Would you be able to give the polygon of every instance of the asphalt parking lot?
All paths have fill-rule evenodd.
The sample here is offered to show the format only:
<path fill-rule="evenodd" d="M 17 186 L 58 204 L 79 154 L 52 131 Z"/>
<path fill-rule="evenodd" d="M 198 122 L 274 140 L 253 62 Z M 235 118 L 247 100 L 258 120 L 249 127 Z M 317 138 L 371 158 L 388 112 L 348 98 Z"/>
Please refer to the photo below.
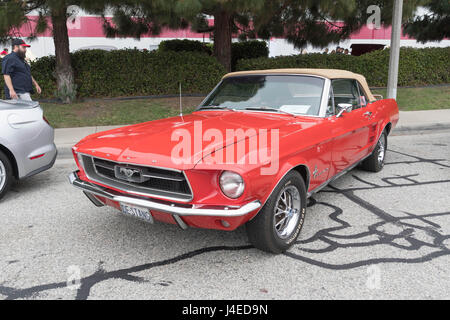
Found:
<path fill-rule="evenodd" d="M 415 299 L 419 298 L 450 299 L 450 147 L 450 131 L 430 134 L 394 136 L 389 138 L 389 149 L 385 169 L 377 174 L 354 170 L 311 198 L 304 227 L 296 245 L 284 255 L 274 256 L 257 251 L 248 244 L 244 228 L 231 232 L 191 229 L 183 231 L 174 226 L 158 223 L 151 225 L 121 216 L 112 208 L 95 208 L 81 192 L 72 188 L 65 177 L 76 167 L 67 153 L 62 153 L 53 169 L 16 185 L 0 204 L 0 298 L 5 299 L 343 299 Z"/>

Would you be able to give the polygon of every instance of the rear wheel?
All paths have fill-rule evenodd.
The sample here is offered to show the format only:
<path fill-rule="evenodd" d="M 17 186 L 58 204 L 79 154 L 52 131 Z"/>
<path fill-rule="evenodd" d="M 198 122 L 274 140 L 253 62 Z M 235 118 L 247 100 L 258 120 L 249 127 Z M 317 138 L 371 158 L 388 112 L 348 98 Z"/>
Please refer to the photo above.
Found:
<path fill-rule="evenodd" d="M 9 189 L 12 181 L 13 179 L 13 173 L 11 163 L 7 156 L 1 151 L 0 152 L 0 199 L 2 199 Z"/>
<path fill-rule="evenodd" d="M 261 250 L 272 253 L 281 253 L 290 248 L 298 237 L 304 222 L 306 207 L 306 187 L 303 179 L 298 172 L 290 171 L 281 181 L 256 217 L 246 224 L 246 228 L 249 240 L 255 247 Z"/>
<path fill-rule="evenodd" d="M 387 134 L 385 129 L 381 135 L 373 152 L 367 159 L 363 161 L 361 167 L 365 170 L 374 172 L 378 172 L 382 170 L 384 166 L 387 147 Z"/>

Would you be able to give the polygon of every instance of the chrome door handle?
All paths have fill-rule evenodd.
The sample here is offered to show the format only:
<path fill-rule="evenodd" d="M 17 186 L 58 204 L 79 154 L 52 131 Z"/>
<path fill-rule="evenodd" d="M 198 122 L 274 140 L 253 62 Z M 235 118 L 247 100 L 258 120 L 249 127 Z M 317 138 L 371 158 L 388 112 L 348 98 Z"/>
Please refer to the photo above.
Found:
<path fill-rule="evenodd" d="M 370 118 L 372 116 L 372 112 L 368 111 L 369 112 L 366 112 L 362 115 L 364 116 L 368 116 Z"/>

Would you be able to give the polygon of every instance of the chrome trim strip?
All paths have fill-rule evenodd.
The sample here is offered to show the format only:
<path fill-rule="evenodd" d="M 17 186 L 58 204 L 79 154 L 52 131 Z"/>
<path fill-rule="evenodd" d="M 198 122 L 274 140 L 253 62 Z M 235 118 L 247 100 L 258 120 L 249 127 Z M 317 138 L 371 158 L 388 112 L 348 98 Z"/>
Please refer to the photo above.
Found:
<path fill-rule="evenodd" d="M 226 75 L 222 78 L 222 82 L 225 79 L 237 77 L 257 76 L 300 76 L 313 77 L 325 79 L 329 79 L 329 78 L 319 75 L 312 74 L 298 73 L 282 73 L 284 72 L 276 73 L 269 73 L 262 72 L 258 73 L 247 74 L 229 75 L 231 76 Z"/>
<path fill-rule="evenodd" d="M 80 155 L 98 159 L 116 163 L 117 164 L 129 165 L 133 165 L 143 167 L 153 168 L 166 170 L 168 171 L 172 171 L 181 173 L 183 171 L 181 170 L 171 168 L 161 167 L 152 165 L 140 164 L 129 162 L 121 162 L 105 158 L 96 156 L 97 155 L 88 154 L 79 152 L 75 152 Z"/>
<path fill-rule="evenodd" d="M 326 118 L 326 112 L 328 103 L 329 93 L 331 85 L 331 80 L 327 79 L 325 79 L 325 81 L 322 93 L 321 102 L 318 117 L 322 118 Z"/>
<path fill-rule="evenodd" d="M 199 105 L 195 108 L 194 112 L 199 110 L 210 97 L 215 90 L 222 84 L 223 80 L 223 77 L 218 83 L 208 94 Z"/>
<path fill-rule="evenodd" d="M 185 223 L 181 217 L 177 215 L 173 215 L 173 217 L 179 227 L 184 230 L 188 229 L 188 225 Z"/>
<path fill-rule="evenodd" d="M 156 202 L 150 200 L 137 198 L 110 190 L 79 179 L 78 172 L 72 172 L 68 178 L 70 183 L 75 187 L 89 193 L 115 201 L 120 203 L 124 203 L 167 213 L 175 216 L 204 216 L 227 217 L 237 217 L 246 215 L 257 210 L 261 207 L 260 201 L 256 200 L 246 204 L 244 206 L 234 209 L 232 207 L 221 209 L 204 209 L 193 206 L 187 208 L 178 206 L 175 203 L 170 205 Z"/>
<path fill-rule="evenodd" d="M 187 181 L 186 177 L 185 176 L 185 180 L 181 179 L 183 178 L 166 177 L 161 175 L 155 174 L 147 174 L 143 173 L 141 177 L 152 178 L 164 180 L 174 181 L 178 182 Z"/>
<path fill-rule="evenodd" d="M 102 202 L 97 199 L 93 194 L 83 191 L 83 192 L 90 201 L 97 207 L 101 207 L 105 206 Z"/>
<path fill-rule="evenodd" d="M 100 167 L 105 169 L 114 171 L 114 166 L 112 166 L 105 164 L 101 163 L 97 163 L 96 166 Z M 101 161 L 103 161 L 102 159 Z"/>

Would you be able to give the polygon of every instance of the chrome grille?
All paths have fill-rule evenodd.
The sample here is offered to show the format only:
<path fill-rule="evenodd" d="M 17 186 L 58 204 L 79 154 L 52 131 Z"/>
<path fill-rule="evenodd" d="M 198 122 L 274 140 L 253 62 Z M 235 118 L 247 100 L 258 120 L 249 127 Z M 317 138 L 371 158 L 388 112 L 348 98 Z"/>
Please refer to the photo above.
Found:
<path fill-rule="evenodd" d="M 155 196 L 171 200 L 188 201 L 192 200 L 192 191 L 185 175 L 182 171 L 122 163 L 115 162 L 104 159 L 91 157 L 92 156 L 82 155 L 82 160 L 84 169 L 89 179 L 96 182 L 122 190 L 147 196 Z"/>

